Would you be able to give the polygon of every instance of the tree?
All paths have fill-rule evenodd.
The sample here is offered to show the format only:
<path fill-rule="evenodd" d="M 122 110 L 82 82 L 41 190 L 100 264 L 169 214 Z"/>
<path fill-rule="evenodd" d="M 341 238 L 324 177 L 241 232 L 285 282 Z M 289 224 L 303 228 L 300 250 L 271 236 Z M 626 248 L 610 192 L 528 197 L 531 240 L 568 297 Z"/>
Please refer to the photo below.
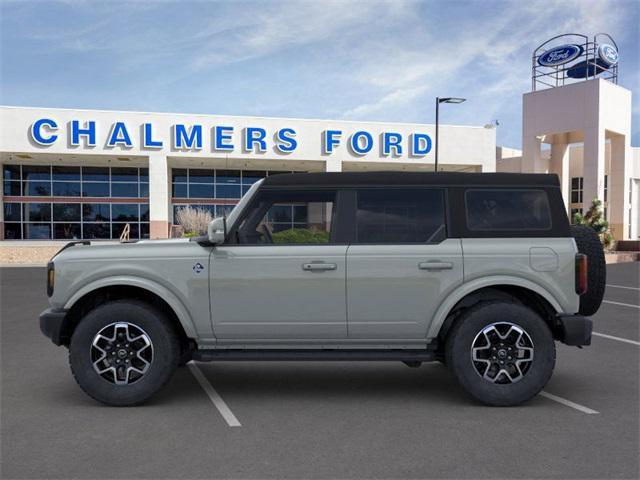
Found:
<path fill-rule="evenodd" d="M 602 207 L 602 203 L 599 199 L 594 199 L 588 211 L 584 215 L 580 213 L 575 213 L 573 219 L 573 224 L 587 226 L 593 229 L 598 235 L 605 249 L 609 250 L 613 248 L 614 244 L 614 239 L 609 230 L 609 223 L 604 217 Z"/>

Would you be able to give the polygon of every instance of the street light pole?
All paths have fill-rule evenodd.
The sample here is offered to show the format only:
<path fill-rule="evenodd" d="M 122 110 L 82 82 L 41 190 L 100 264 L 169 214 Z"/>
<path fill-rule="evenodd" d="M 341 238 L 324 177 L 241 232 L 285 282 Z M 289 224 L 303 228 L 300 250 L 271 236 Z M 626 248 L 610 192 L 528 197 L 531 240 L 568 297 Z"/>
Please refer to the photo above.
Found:
<path fill-rule="evenodd" d="M 445 98 L 436 97 L 436 102 L 435 125 L 435 160 L 434 171 L 437 172 L 438 170 L 438 158 L 439 136 L 439 107 L 440 103 L 452 103 L 456 104 L 463 103 L 467 99 L 456 97 L 443 97 Z"/>
<path fill-rule="evenodd" d="M 436 102 L 435 125 L 435 159 L 434 172 L 438 172 L 438 148 L 439 140 L 438 142 L 439 136 L 439 110 L 440 98 L 436 96 Z"/>

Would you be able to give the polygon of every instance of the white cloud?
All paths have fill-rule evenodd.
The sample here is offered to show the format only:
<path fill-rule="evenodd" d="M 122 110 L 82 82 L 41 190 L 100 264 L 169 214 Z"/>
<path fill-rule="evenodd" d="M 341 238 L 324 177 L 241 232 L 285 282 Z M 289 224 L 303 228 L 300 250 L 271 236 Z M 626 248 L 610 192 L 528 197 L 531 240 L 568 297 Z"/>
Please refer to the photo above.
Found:
<path fill-rule="evenodd" d="M 519 121 L 520 95 L 529 88 L 532 50 L 543 41 L 559 33 L 575 31 L 590 35 L 606 30 L 618 38 L 628 33 L 621 30 L 639 27 L 628 20 L 630 10 L 638 11 L 638 0 L 529 0 L 505 2 L 467 1 L 300 1 L 168 2 L 164 1 L 96 2 L 69 0 L 63 3 L 43 2 L 9 2 L 3 9 L 3 24 L 10 20 L 18 47 L 37 44 L 38 53 L 58 57 L 60 68 L 80 69 L 85 58 L 93 59 L 113 76 L 125 79 L 118 85 L 133 99 L 145 98 L 136 108 L 161 109 L 170 101 L 173 109 L 198 108 L 205 96 L 210 109 L 225 101 L 232 113 L 281 114 L 293 111 L 297 115 L 342 117 L 357 120 L 395 120 L 424 121 L 436 95 L 466 96 L 470 99 L 463 107 L 447 110 L 447 117 L 480 125 L 502 114 Z M 97 78 L 94 84 L 107 93 L 111 87 Z M 185 106 L 192 88 L 199 98 Z M 637 78 L 637 73 L 621 70 L 623 78 Z M 223 77 L 215 86 L 208 87 L 207 80 Z M 622 59 L 637 52 L 620 50 Z M 509 127 L 519 138 L 519 124 Z"/>
<path fill-rule="evenodd" d="M 473 17 L 461 18 L 458 31 L 444 33 L 437 24 L 421 29 L 418 21 L 407 27 L 418 33 L 414 42 L 406 43 L 403 38 L 378 40 L 364 48 L 377 54 L 358 65 L 354 77 L 359 83 L 373 87 L 374 96 L 363 103 L 349 108 L 344 113 L 344 118 L 357 119 L 383 115 L 390 110 L 400 109 L 429 91 L 434 98 L 438 87 L 444 89 L 449 93 L 465 83 L 460 78 L 476 79 L 477 85 L 472 92 L 482 104 L 482 97 L 492 97 L 490 115 L 494 115 L 501 104 L 524 92 L 523 86 L 528 85 L 531 53 L 536 46 L 545 40 L 560 33 L 576 31 L 591 35 L 600 31 L 618 32 L 626 11 L 614 0 L 589 1 L 585 0 L 565 0 L 561 2 L 536 1 L 532 2 L 509 2 L 497 16 L 476 21 Z M 380 62 L 380 57 L 388 60 Z"/>
<path fill-rule="evenodd" d="M 199 70 L 258 58 L 286 49 L 290 49 L 321 42 L 331 43 L 339 39 L 342 35 L 353 37 L 353 32 L 368 29 L 382 17 L 389 19 L 404 15 L 407 4 L 403 1 L 334 1 L 317 2 L 275 2 L 271 4 L 260 4 L 262 8 L 257 11 L 243 12 L 234 16 L 230 27 L 224 32 L 200 32 L 199 37 L 203 40 L 212 42 L 216 52 L 204 52 L 193 59 L 192 66 Z"/>

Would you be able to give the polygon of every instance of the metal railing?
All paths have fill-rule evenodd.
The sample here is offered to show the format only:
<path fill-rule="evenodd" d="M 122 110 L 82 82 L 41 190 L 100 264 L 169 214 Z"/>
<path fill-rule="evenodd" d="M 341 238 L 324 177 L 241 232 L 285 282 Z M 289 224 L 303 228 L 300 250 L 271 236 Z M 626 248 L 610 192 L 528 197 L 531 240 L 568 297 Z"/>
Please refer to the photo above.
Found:
<path fill-rule="evenodd" d="M 611 36 L 605 33 L 597 33 L 591 41 L 586 35 L 571 33 L 556 36 L 544 42 L 535 49 L 532 56 L 532 91 L 548 88 L 553 88 L 599 77 L 618 84 L 618 63 L 607 67 L 598 62 L 598 48 L 602 44 L 601 39 L 618 49 L 617 45 Z M 539 61 L 540 57 L 553 48 L 563 45 L 576 45 L 582 49 L 581 53 L 576 57 L 565 63 L 552 66 L 541 65 Z M 584 75 L 576 76 L 569 75 L 577 70 L 584 68 Z"/>

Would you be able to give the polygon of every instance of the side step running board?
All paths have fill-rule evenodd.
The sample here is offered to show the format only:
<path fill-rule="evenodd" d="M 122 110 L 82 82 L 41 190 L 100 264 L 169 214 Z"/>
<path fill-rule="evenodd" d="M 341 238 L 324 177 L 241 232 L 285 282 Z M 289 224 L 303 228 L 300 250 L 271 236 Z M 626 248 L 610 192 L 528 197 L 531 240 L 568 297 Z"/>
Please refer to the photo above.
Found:
<path fill-rule="evenodd" d="M 414 362 L 426 362 L 438 360 L 435 350 L 422 349 L 416 350 L 374 350 L 358 349 L 348 350 L 334 349 L 330 350 L 322 349 L 299 349 L 295 350 L 263 349 L 259 350 L 243 349 L 211 349 L 207 350 L 197 350 L 193 352 L 193 359 L 197 361 L 327 361 L 391 361 Z"/>

